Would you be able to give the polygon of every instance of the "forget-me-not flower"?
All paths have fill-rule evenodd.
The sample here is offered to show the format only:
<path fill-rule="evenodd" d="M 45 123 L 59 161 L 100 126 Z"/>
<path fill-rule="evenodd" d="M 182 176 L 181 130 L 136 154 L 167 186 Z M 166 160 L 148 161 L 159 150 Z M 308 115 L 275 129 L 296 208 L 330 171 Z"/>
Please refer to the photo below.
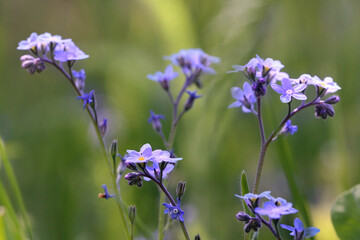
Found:
<path fill-rule="evenodd" d="M 89 57 L 90 56 L 86 54 L 75 45 L 74 42 L 70 41 L 68 41 L 57 45 L 54 52 L 54 59 L 58 61 L 63 62 L 74 60 L 80 60 L 85 59 Z"/>
<path fill-rule="evenodd" d="M 306 87 L 306 85 L 304 84 L 300 84 L 293 86 L 292 85 L 291 80 L 287 78 L 284 78 L 281 82 L 282 86 L 280 86 L 276 84 L 271 84 L 271 86 L 273 89 L 275 91 L 280 94 L 281 94 L 280 98 L 281 102 L 286 103 L 290 102 L 292 98 L 294 98 L 298 100 L 305 100 L 307 99 L 306 95 L 305 95 L 301 93 Z"/>
<path fill-rule="evenodd" d="M 231 88 L 232 97 L 237 100 L 236 101 L 229 105 L 228 108 L 233 108 L 242 106 L 242 111 L 246 113 L 253 112 L 254 110 L 254 103 L 256 103 L 256 98 L 252 89 L 252 88 L 248 82 L 243 83 L 243 91 L 240 87 L 235 87 Z"/>
<path fill-rule="evenodd" d="M 173 80 L 174 78 L 178 77 L 178 73 L 176 72 L 174 72 L 173 67 L 172 65 L 168 65 L 164 72 L 165 73 L 163 73 L 159 71 L 154 74 L 148 74 L 147 77 L 149 79 L 160 83 L 163 87 L 163 88 L 167 90 L 169 86 L 169 81 Z"/>
<path fill-rule="evenodd" d="M 326 94 L 330 93 L 334 93 L 339 90 L 342 88 L 340 87 L 339 87 L 337 83 L 333 81 L 333 78 L 329 77 L 325 77 L 324 80 L 321 80 L 319 77 L 315 76 L 314 75 L 312 82 L 311 80 L 310 84 L 315 85 L 322 89 L 324 89 L 326 90 Z"/>
<path fill-rule="evenodd" d="M 79 99 L 83 100 L 84 103 L 83 108 L 84 110 L 86 106 L 86 105 L 92 103 L 93 101 L 94 90 L 90 91 L 87 95 L 87 93 L 85 93 L 81 96 L 77 97 L 77 99 Z"/>
<path fill-rule="evenodd" d="M 279 134 L 287 135 L 289 134 L 293 135 L 298 130 L 298 126 L 294 125 L 291 125 L 291 120 L 288 120 L 284 125 L 280 131 Z"/>
<path fill-rule="evenodd" d="M 287 230 L 291 231 L 290 235 L 295 237 L 296 240 L 301 240 L 305 238 L 309 238 L 314 236 L 321 231 L 319 229 L 315 227 L 311 227 L 305 228 L 302 222 L 299 218 L 296 218 L 294 221 L 294 227 L 283 224 L 279 225 L 283 228 Z"/>
<path fill-rule="evenodd" d="M 152 111 L 150 111 L 150 116 L 148 120 L 148 123 L 151 123 L 153 128 L 156 132 L 160 132 L 162 128 L 161 119 L 165 119 L 165 117 L 164 116 L 160 114 L 156 114 Z"/>
<path fill-rule="evenodd" d="M 100 198 L 104 198 L 107 199 L 115 197 L 115 194 L 109 194 L 106 184 L 103 184 L 102 187 L 104 189 L 104 193 L 99 193 L 98 197 Z"/>
<path fill-rule="evenodd" d="M 264 198 L 270 199 L 274 198 L 270 195 L 271 191 L 265 191 L 260 194 L 258 194 L 248 193 L 243 196 L 235 194 L 236 197 L 243 199 L 248 206 L 251 207 L 255 206 L 255 208 L 258 204 L 259 199 Z"/>
<path fill-rule="evenodd" d="M 180 209 L 181 203 L 179 199 L 177 199 L 177 203 L 176 206 L 170 205 L 172 204 L 163 203 L 163 204 L 166 208 L 164 212 L 164 214 L 168 214 L 169 213 L 171 218 L 174 220 L 177 219 L 182 222 L 184 222 L 184 217 L 183 219 L 184 211 Z"/>
<path fill-rule="evenodd" d="M 275 203 L 272 201 L 268 201 L 264 203 L 262 208 L 258 207 L 255 208 L 255 212 L 260 215 L 266 215 L 270 218 L 273 219 L 277 219 L 281 218 L 282 215 L 286 215 L 291 214 L 298 212 L 299 211 L 292 207 L 292 203 L 289 203 L 285 201 L 279 201 Z"/>
<path fill-rule="evenodd" d="M 186 91 L 189 95 L 189 99 L 188 97 L 187 101 L 184 106 L 185 111 L 186 111 L 192 108 L 193 105 L 195 100 L 198 98 L 199 98 L 203 95 L 197 95 L 197 91 L 196 90 L 192 92 L 188 90 Z"/>
<path fill-rule="evenodd" d="M 150 144 L 146 143 L 141 148 L 139 152 L 138 152 L 134 150 L 127 150 L 127 154 L 128 153 L 125 157 L 124 156 L 125 162 L 132 163 L 145 163 L 148 161 L 153 159 L 153 153 L 152 148 Z M 154 150 L 157 151 L 162 151 L 160 150 Z"/>

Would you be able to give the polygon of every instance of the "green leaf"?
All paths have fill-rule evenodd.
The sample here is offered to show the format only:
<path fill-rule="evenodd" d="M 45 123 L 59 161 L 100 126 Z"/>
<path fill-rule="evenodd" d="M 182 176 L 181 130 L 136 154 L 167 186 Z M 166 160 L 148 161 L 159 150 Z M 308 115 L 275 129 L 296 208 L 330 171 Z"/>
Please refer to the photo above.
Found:
<path fill-rule="evenodd" d="M 359 226 L 360 222 L 360 184 L 355 186 L 348 191 L 345 192 L 338 197 L 332 206 L 331 211 L 331 216 L 334 227 L 340 239 L 353 240 L 359 239 L 360 234 L 360 230 Z"/>
<path fill-rule="evenodd" d="M 248 193 L 249 193 L 249 188 L 247 180 L 247 177 L 245 171 L 243 170 L 241 174 L 241 195 L 243 196 Z M 248 208 L 244 200 L 242 200 L 242 203 L 244 211 L 248 214 L 253 216 L 253 215 Z"/>

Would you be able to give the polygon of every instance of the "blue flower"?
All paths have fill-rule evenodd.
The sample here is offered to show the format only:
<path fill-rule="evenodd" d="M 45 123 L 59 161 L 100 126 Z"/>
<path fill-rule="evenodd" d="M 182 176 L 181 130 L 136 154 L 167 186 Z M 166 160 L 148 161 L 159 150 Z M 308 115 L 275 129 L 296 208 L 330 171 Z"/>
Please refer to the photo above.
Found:
<path fill-rule="evenodd" d="M 272 58 L 268 58 L 264 60 L 257 55 L 256 54 L 256 58 L 258 59 L 258 66 L 263 69 L 267 72 L 271 70 L 272 71 L 278 72 L 285 66 L 278 60 L 273 60 Z"/>
<path fill-rule="evenodd" d="M 152 111 L 150 111 L 151 116 L 149 117 L 148 122 L 149 123 L 151 123 L 153 128 L 156 132 L 160 132 L 162 128 L 161 119 L 165 119 L 166 118 L 162 115 L 158 114 L 156 114 Z"/>
<path fill-rule="evenodd" d="M 169 213 L 171 218 L 174 220 L 177 219 L 182 222 L 184 222 L 184 217 L 183 219 L 184 211 L 180 209 L 181 203 L 179 199 L 177 199 L 177 203 L 176 206 L 170 205 L 172 204 L 163 203 L 163 204 L 166 208 L 164 212 L 164 214 L 168 214 Z"/>
<path fill-rule="evenodd" d="M 252 89 L 252 88 L 248 82 L 243 83 L 243 90 L 240 90 L 242 89 L 238 87 L 234 87 L 231 89 L 232 97 L 237 100 L 236 101 L 229 105 L 228 108 L 233 108 L 242 106 L 242 111 L 246 113 L 253 112 L 254 112 L 254 103 L 256 102 L 256 98 Z"/>
<path fill-rule="evenodd" d="M 321 231 L 318 228 L 314 227 L 312 227 L 304 228 L 304 226 L 301 220 L 297 218 L 294 221 L 294 227 L 283 224 L 279 225 L 283 228 L 287 230 L 291 231 L 290 235 L 295 237 L 296 240 L 301 240 L 305 238 L 309 238 L 314 236 Z"/>
<path fill-rule="evenodd" d="M 72 70 L 72 74 L 74 78 L 78 79 L 85 80 L 86 78 L 85 70 L 83 69 L 81 69 L 81 70 L 77 72 L 78 71 Z"/>
<path fill-rule="evenodd" d="M 84 92 L 83 96 L 80 96 L 76 98 L 79 99 L 83 100 L 84 103 L 83 108 L 84 110 L 86 106 L 86 105 L 92 103 L 93 101 L 94 90 L 90 91 L 89 94 L 85 93 Z"/>
<path fill-rule="evenodd" d="M 155 150 L 154 152 L 153 150 L 153 155 L 152 162 L 156 162 L 160 163 L 163 162 L 172 163 L 176 163 L 178 161 L 184 159 L 182 158 L 172 158 L 171 153 L 167 151 L 159 150 Z"/>
<path fill-rule="evenodd" d="M 35 47 L 36 47 L 39 42 L 39 35 L 37 33 L 33 32 L 27 40 L 20 41 L 17 48 L 19 50 L 29 50 Z"/>
<path fill-rule="evenodd" d="M 109 194 L 106 184 L 103 184 L 102 187 L 104 189 L 104 193 L 99 193 L 98 197 L 100 198 L 104 198 L 107 199 L 115 197 L 115 194 Z"/>
<path fill-rule="evenodd" d="M 281 102 L 286 103 L 290 102 L 292 97 L 299 100 L 305 100 L 308 98 L 303 94 L 299 92 L 303 91 L 306 87 L 306 85 L 304 84 L 300 84 L 296 85 L 293 87 L 290 79 L 286 78 L 283 78 L 281 82 L 282 86 L 276 85 L 278 84 L 271 84 L 271 86 L 277 93 L 281 94 L 280 98 Z"/>
<path fill-rule="evenodd" d="M 125 157 L 124 156 L 125 162 L 132 163 L 145 163 L 148 161 L 153 159 L 153 153 L 151 145 L 147 143 L 142 146 L 139 152 L 138 152 L 134 150 L 127 150 L 127 154 L 128 153 Z M 154 150 L 157 151 L 162 151 L 160 150 Z"/>
<path fill-rule="evenodd" d="M 245 65 L 235 65 L 231 66 L 235 69 L 233 71 L 229 71 L 228 73 L 235 72 L 243 71 L 249 69 L 250 69 L 250 68 L 255 70 L 257 68 L 259 69 L 261 66 L 258 58 L 253 58 Z"/>
<path fill-rule="evenodd" d="M 164 57 L 166 60 L 170 60 L 173 64 L 181 67 L 185 75 L 188 75 L 193 73 L 197 71 L 201 71 L 205 73 L 213 74 L 217 73 L 209 66 L 213 63 L 217 63 L 220 62 L 220 59 L 216 57 L 210 56 L 207 54 L 201 49 L 190 49 L 184 50 L 184 49 L 172 55 Z"/>
<path fill-rule="evenodd" d="M 147 166 L 146 168 L 149 174 L 153 177 L 159 179 L 160 177 L 161 170 L 158 162 L 153 160 L 152 167 L 148 165 Z M 167 164 L 162 173 L 162 179 L 165 179 L 168 174 L 174 169 L 174 165 L 172 164 Z M 151 179 L 147 177 L 144 177 L 145 182 L 146 181 L 150 181 Z"/>
<path fill-rule="evenodd" d="M 260 215 L 266 215 L 270 218 L 273 219 L 277 219 L 281 218 L 282 215 L 292 214 L 297 212 L 299 211 L 294 208 L 292 208 L 292 203 L 285 202 L 287 201 L 283 199 L 282 198 L 280 202 L 280 200 L 275 202 L 275 203 L 272 201 L 268 201 L 264 203 L 263 208 L 257 207 L 255 208 L 255 212 Z"/>
<path fill-rule="evenodd" d="M 333 81 L 333 78 L 329 77 L 325 77 L 324 80 L 321 80 L 319 77 L 315 76 L 314 76 L 312 80 L 309 84 L 311 84 L 317 86 L 321 89 L 325 89 L 326 90 L 326 94 L 330 93 L 334 93 L 339 90 L 341 89 L 336 82 Z"/>
<path fill-rule="evenodd" d="M 298 130 L 298 126 L 294 125 L 291 125 L 291 120 L 288 120 L 284 125 L 280 131 L 279 134 L 287 135 L 289 134 L 293 135 Z"/>
<path fill-rule="evenodd" d="M 260 194 L 258 194 L 248 193 L 243 196 L 242 196 L 235 194 L 235 196 L 244 200 L 246 204 L 250 207 L 257 207 L 259 199 L 263 198 L 264 197 L 268 199 L 272 199 L 273 197 L 270 195 L 271 191 L 265 191 Z"/>
<path fill-rule="evenodd" d="M 169 81 L 173 80 L 174 78 L 178 77 L 178 73 L 173 71 L 173 69 L 172 65 L 168 65 L 164 72 L 165 73 L 163 73 L 159 71 L 152 75 L 150 74 L 147 75 L 147 78 L 151 80 L 159 82 L 163 87 L 164 89 L 168 90 L 169 85 Z"/>
<path fill-rule="evenodd" d="M 185 110 L 186 111 L 192 108 L 193 105 L 195 100 L 196 99 L 201 97 L 201 95 L 197 95 L 197 93 L 196 95 L 197 91 L 192 92 L 188 90 L 186 91 L 189 95 L 189 97 L 186 103 L 185 104 L 184 108 Z"/>
<path fill-rule="evenodd" d="M 57 45 L 54 52 L 54 59 L 61 62 L 64 62 L 72 60 L 80 60 L 85 59 L 89 57 L 89 55 L 87 55 L 82 51 L 71 41 L 68 41 Z"/>

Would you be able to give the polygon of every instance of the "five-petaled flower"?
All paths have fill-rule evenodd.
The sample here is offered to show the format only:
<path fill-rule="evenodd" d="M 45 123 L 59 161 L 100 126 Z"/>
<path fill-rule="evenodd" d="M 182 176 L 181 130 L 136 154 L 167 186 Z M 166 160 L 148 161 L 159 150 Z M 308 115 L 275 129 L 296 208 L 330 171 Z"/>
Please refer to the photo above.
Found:
<path fill-rule="evenodd" d="M 176 206 L 174 206 L 171 204 L 163 203 L 163 204 L 166 208 L 164 212 L 164 214 L 168 214 L 169 213 L 171 218 L 174 220 L 174 219 L 178 219 L 179 221 L 184 222 L 184 217 L 183 219 L 184 211 L 180 209 L 181 203 L 179 199 L 177 199 L 177 203 Z"/>
<path fill-rule="evenodd" d="M 244 200 L 248 207 L 254 208 L 258 206 L 259 199 L 264 198 L 270 199 L 274 198 L 270 195 L 271 191 L 265 191 L 260 194 L 258 194 L 248 193 L 243 196 L 242 196 L 235 194 L 235 196 Z"/>
<path fill-rule="evenodd" d="M 292 86 L 291 80 L 287 78 L 283 78 L 281 82 L 282 86 L 280 86 L 276 84 L 271 84 L 271 86 L 277 93 L 281 94 L 280 98 L 281 102 L 286 103 L 290 102 L 292 97 L 298 100 L 305 100 L 307 99 L 306 95 L 305 95 L 301 93 L 306 87 L 306 85 L 304 84 L 297 84 L 299 85 Z"/>
<path fill-rule="evenodd" d="M 305 238 L 309 238 L 314 236 L 321 231 L 319 229 L 315 227 L 311 227 L 305 228 L 301 220 L 297 218 L 294 221 L 294 227 L 283 224 L 279 225 L 283 228 L 287 230 L 291 231 L 290 235 L 295 237 L 295 240 L 301 240 Z"/>
<path fill-rule="evenodd" d="M 235 87 L 231 88 L 232 97 L 237 100 L 236 101 L 229 105 L 228 108 L 233 108 L 242 106 L 242 111 L 246 113 L 253 112 L 254 112 L 254 103 L 256 103 L 256 98 L 252 89 L 252 88 L 248 82 L 243 83 L 243 91 L 240 87 Z"/>
<path fill-rule="evenodd" d="M 72 61 L 76 60 L 80 60 L 85 59 L 89 57 L 90 56 L 86 54 L 76 46 L 74 42 L 70 41 L 69 41 L 58 44 L 55 48 L 54 55 L 54 59 L 61 62 Z"/>
<path fill-rule="evenodd" d="M 283 198 L 280 202 L 280 200 L 275 202 L 273 201 L 268 201 L 264 203 L 262 208 L 258 207 L 255 208 L 255 212 L 260 215 L 267 215 L 269 218 L 274 219 L 280 219 L 282 215 L 286 215 L 291 214 L 298 212 L 299 211 L 292 207 L 292 203 L 288 203 Z"/>
<path fill-rule="evenodd" d="M 291 120 L 288 120 L 284 125 L 280 131 L 279 134 L 287 135 L 289 134 L 293 135 L 298 130 L 298 126 L 294 125 L 291 125 Z"/>
<path fill-rule="evenodd" d="M 77 99 L 79 99 L 83 100 L 84 103 L 83 108 L 84 110 L 86 106 L 86 105 L 91 103 L 95 100 L 93 100 L 94 90 L 90 91 L 87 95 L 87 93 L 85 93 L 81 96 L 77 97 Z"/>
<path fill-rule="evenodd" d="M 312 80 L 309 84 L 315 85 L 319 87 L 320 89 L 324 89 L 326 90 L 325 94 L 331 93 L 335 93 L 337 91 L 341 89 L 336 82 L 333 81 L 333 78 L 329 77 L 325 77 L 324 80 L 321 80 L 319 77 L 315 76 L 314 76 Z"/>
<path fill-rule="evenodd" d="M 99 198 L 103 198 L 107 199 L 115 197 L 115 194 L 109 194 L 106 184 L 103 184 L 102 187 L 104 189 L 104 193 L 99 193 L 98 196 Z"/>
<path fill-rule="evenodd" d="M 173 80 L 174 78 L 178 77 L 178 73 L 173 71 L 173 67 L 172 65 L 168 65 L 164 72 L 165 73 L 163 73 L 159 71 L 152 75 L 153 74 L 148 74 L 147 77 L 149 79 L 160 83 L 162 87 L 166 90 L 168 90 L 169 86 L 169 81 Z"/>
<path fill-rule="evenodd" d="M 138 152 L 134 150 L 127 150 L 127 154 L 128 153 L 125 157 L 124 156 L 125 162 L 132 163 L 145 163 L 148 161 L 153 159 L 153 153 L 152 148 L 150 144 L 146 143 L 141 148 L 139 152 Z M 154 151 L 155 153 L 157 152 L 162 150 L 156 150 Z"/>

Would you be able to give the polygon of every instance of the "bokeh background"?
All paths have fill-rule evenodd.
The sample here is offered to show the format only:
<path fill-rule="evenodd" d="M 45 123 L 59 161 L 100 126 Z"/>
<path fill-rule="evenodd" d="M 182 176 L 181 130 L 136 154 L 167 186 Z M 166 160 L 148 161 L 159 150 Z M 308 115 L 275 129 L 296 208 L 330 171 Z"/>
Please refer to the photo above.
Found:
<path fill-rule="evenodd" d="M 36 238 L 62 240 L 122 239 L 118 213 L 114 201 L 98 199 L 97 194 L 102 191 L 101 184 L 111 182 L 87 114 L 68 83 L 57 71 L 49 67 L 41 74 L 30 75 L 20 67 L 19 57 L 25 53 L 15 50 L 19 41 L 25 39 L 33 32 L 59 34 L 74 41 L 90 58 L 76 63 L 76 69 L 85 68 L 87 75 L 87 92 L 95 88 L 101 115 L 109 119 L 109 127 L 106 139 L 108 144 L 118 138 L 121 154 L 127 149 L 138 149 L 145 143 L 151 143 L 156 148 L 162 148 L 162 142 L 147 122 L 150 109 L 167 117 L 164 128 L 168 133 L 171 109 L 166 95 L 160 86 L 146 78 L 147 74 L 165 70 L 167 63 L 162 57 L 187 48 L 201 48 L 209 54 L 221 58 L 221 63 L 214 67 L 218 74 L 202 76 L 204 86 L 199 92 L 203 96 L 181 121 L 175 142 L 175 152 L 183 158 L 168 184 L 173 194 L 178 181 L 183 180 L 189 184 L 183 202 L 191 235 L 201 234 L 202 239 L 241 239 L 243 224 L 236 221 L 234 216 L 241 208 L 241 202 L 233 195 L 240 192 L 240 173 L 245 168 L 251 184 L 256 170 L 259 147 L 259 133 L 255 117 L 227 107 L 232 101 L 230 87 L 241 86 L 246 79 L 239 73 L 227 74 L 233 64 L 244 64 L 256 54 L 280 60 L 286 66 L 283 70 L 295 78 L 305 73 L 322 77 L 331 76 L 343 88 L 339 93 L 342 100 L 335 106 L 336 116 L 325 121 L 314 118 L 314 109 L 309 109 L 294 118 L 293 122 L 300 128 L 296 134 L 271 145 L 265 163 L 260 190 L 271 190 L 274 196 L 281 196 L 309 210 L 313 225 L 322 229 L 317 239 L 338 239 L 331 223 L 330 208 L 337 195 L 360 182 L 359 146 L 359 100 L 358 96 L 360 52 L 360 2 L 356 0 L 303 0 L 299 1 L 279 0 L 100 0 L 30 0 L 0 0 L 0 134 L 4 139 L 22 191 Z M 158 191 L 153 184 L 147 183 L 140 189 L 128 186 L 124 180 L 121 186 L 123 199 L 130 204 L 136 204 L 139 217 L 147 224 L 149 231 L 156 233 Z M 280 102 L 276 93 L 269 89 L 264 108 L 265 127 L 268 135 L 286 112 L 286 105 Z M 182 239 L 181 235 L 177 238 L 178 225 L 174 224 L 167 239 Z M 177 92 L 184 79 L 178 78 L 171 86 Z M 269 239 L 268 230 L 263 230 L 263 239 Z M 284 220 L 290 224 L 293 220 L 292 215 Z M 6 178 L 2 169 L 2 180 L 6 185 Z M 290 186 L 297 186 L 295 192 Z"/>

